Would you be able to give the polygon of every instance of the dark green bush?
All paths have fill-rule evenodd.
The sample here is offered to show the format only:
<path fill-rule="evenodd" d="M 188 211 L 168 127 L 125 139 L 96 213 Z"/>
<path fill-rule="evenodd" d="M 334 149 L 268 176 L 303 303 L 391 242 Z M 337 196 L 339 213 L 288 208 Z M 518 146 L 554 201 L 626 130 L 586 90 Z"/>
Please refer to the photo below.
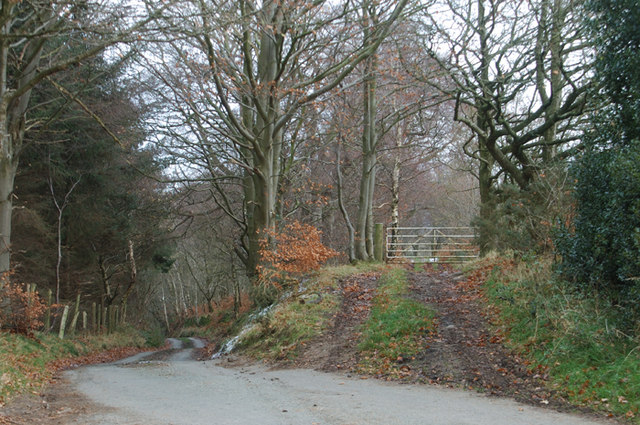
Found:
<path fill-rule="evenodd" d="M 626 145 L 603 149 L 596 146 L 590 146 L 574 168 L 577 181 L 575 190 L 576 206 L 576 215 L 571 228 L 562 228 L 556 240 L 557 249 L 563 258 L 559 268 L 566 278 L 587 290 L 594 289 L 609 294 L 617 302 L 638 302 L 637 294 L 640 275 L 640 143 L 636 141 Z"/>
<path fill-rule="evenodd" d="M 613 303 L 623 307 L 620 314 L 628 319 L 637 320 L 637 304 L 640 300 L 640 63 L 640 12 L 636 0 L 589 0 L 586 4 L 588 12 L 586 22 L 595 44 L 596 58 L 591 97 L 597 102 L 590 126 L 584 133 L 585 152 L 573 168 L 577 181 L 575 191 L 576 215 L 571 227 L 561 229 L 556 242 L 558 250 L 562 257 L 560 268 L 564 276 L 579 287 L 590 291 L 594 289 L 610 298 Z"/>
<path fill-rule="evenodd" d="M 256 308 L 261 309 L 269 306 L 275 303 L 278 299 L 281 293 L 281 291 L 275 286 L 270 284 L 261 283 L 251 286 L 249 295 L 254 304 Z"/>

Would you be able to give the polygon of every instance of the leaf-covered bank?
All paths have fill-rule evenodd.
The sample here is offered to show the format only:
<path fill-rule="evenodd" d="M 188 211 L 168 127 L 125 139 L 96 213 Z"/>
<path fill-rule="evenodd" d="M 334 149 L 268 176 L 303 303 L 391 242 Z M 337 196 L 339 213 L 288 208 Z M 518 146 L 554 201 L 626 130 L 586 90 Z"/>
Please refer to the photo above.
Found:
<path fill-rule="evenodd" d="M 26 392 L 39 392 L 45 384 L 49 382 L 57 371 L 66 368 L 81 364 L 107 362 L 130 355 L 145 349 L 148 341 L 138 332 L 130 328 L 126 328 L 111 334 L 94 335 L 69 339 L 59 339 L 56 335 L 37 333 L 33 339 L 21 335 L 8 333 L 0 333 L 0 406 L 17 395 Z"/>
<path fill-rule="evenodd" d="M 423 349 L 424 340 L 434 328 L 435 312 L 425 305 L 409 297 L 407 272 L 401 268 L 378 264 L 362 263 L 357 266 L 325 267 L 306 281 L 304 290 L 289 296 L 276 305 L 243 333 L 236 347 L 244 353 L 261 359 L 294 361 L 298 365 L 326 370 L 349 370 L 360 373 L 398 378 L 406 375 L 400 358 L 409 359 Z"/>
<path fill-rule="evenodd" d="M 596 293 L 587 294 L 558 279 L 552 271 L 552 259 L 545 257 L 528 257 L 515 262 L 502 259 L 487 260 L 474 266 L 477 271 L 486 275 L 485 291 L 491 307 L 494 323 L 505 336 L 507 344 L 516 351 L 529 359 L 531 368 L 542 374 L 548 375 L 549 386 L 561 397 L 576 405 L 593 409 L 629 419 L 636 423 L 640 423 L 637 417 L 640 406 L 640 354 L 638 337 L 630 334 L 622 327 L 624 323 L 617 307 Z"/>

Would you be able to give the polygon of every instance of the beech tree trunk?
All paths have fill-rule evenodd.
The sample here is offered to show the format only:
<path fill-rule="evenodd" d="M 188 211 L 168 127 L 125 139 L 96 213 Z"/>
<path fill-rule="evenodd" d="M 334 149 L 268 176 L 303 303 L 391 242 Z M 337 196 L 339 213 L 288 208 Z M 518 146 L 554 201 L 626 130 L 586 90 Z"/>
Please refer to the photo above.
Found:
<path fill-rule="evenodd" d="M 480 211 L 481 223 L 479 231 L 480 245 L 480 253 L 483 255 L 490 251 L 494 246 L 491 240 L 492 231 L 489 226 L 494 214 L 492 200 L 492 169 L 495 160 L 491 153 L 489 147 L 490 143 L 486 135 L 489 131 L 490 107 L 487 103 L 486 99 L 490 98 L 490 94 L 484 86 L 482 89 L 483 98 L 478 102 L 476 122 L 478 127 L 483 133 L 478 135 L 479 159 L 479 171 Z M 478 0 L 478 34 L 481 52 L 480 65 L 480 75 L 481 81 L 489 81 L 489 48 L 488 43 L 489 37 L 487 32 L 485 12 L 483 0 Z"/>
<path fill-rule="evenodd" d="M 373 260 L 374 256 L 373 247 L 373 199 L 375 188 L 376 166 L 376 150 L 378 141 L 376 123 L 377 102 L 376 95 L 376 84 L 377 58 L 375 52 L 365 60 L 365 65 L 363 85 L 363 101 L 364 111 L 362 145 L 362 172 L 361 176 L 356 237 L 356 259 L 366 261 Z M 367 5 L 363 6 L 364 34 L 365 43 L 369 41 L 369 25 L 371 25 L 371 19 L 369 15 Z"/>
<path fill-rule="evenodd" d="M 348 232 L 348 255 L 350 263 L 354 263 L 357 259 L 355 251 L 355 230 L 350 218 L 344 202 L 343 193 L 343 181 L 341 167 L 341 144 L 339 138 L 336 147 L 336 164 L 338 205 L 346 224 Z"/>
<path fill-rule="evenodd" d="M 282 24 L 283 16 L 277 2 L 269 2 L 258 12 L 266 29 L 271 25 L 275 32 L 263 31 L 259 41 L 260 48 L 256 65 L 260 90 L 256 93 L 244 95 L 241 111 L 242 126 L 254 137 L 245 141 L 246 146 L 252 146 L 243 149 L 245 159 L 251 167 L 246 169 L 244 182 L 245 214 L 247 225 L 247 245 L 245 246 L 246 256 L 241 257 L 245 264 L 248 275 L 253 278 L 259 261 L 260 242 L 267 229 L 273 229 L 275 222 L 275 212 L 278 190 L 282 142 L 282 130 L 275 127 L 276 122 L 282 114 L 279 106 L 276 80 L 278 76 L 278 53 L 282 48 L 282 36 L 273 35 Z M 244 56 L 244 71 L 246 75 L 251 75 L 253 57 Z M 244 34 L 243 42 L 245 51 L 251 51 L 251 36 L 248 28 Z M 242 8 L 244 14 L 253 13 Z M 256 113 L 253 106 L 260 112 Z"/>
<path fill-rule="evenodd" d="M 481 255 L 485 255 L 494 247 L 491 239 L 492 231 L 488 225 L 494 218 L 494 212 L 492 196 L 492 171 L 493 159 L 490 153 L 480 144 L 480 152 L 479 171 L 478 175 L 479 181 L 480 203 L 480 214 L 481 222 L 479 228 L 479 237 L 480 251 Z"/>

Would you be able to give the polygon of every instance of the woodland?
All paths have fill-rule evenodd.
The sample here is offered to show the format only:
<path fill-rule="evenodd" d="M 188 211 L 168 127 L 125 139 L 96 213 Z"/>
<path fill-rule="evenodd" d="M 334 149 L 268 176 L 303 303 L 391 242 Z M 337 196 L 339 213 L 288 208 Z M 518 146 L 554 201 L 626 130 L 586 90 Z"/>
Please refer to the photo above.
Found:
<path fill-rule="evenodd" d="M 237 310 L 241 303 L 270 304 L 299 275 L 323 263 L 369 262 L 374 260 L 374 226 L 475 226 L 480 255 L 496 251 L 518 258 L 537 254 L 554 255 L 554 269 L 577 289 L 620 306 L 628 330 L 637 331 L 640 263 L 640 8 L 635 0 L 260 0 L 1 0 L 0 15 L 0 269 L 5 300 L 34 288 L 54 306 L 76 302 L 99 313 L 118 305 L 119 319 L 140 327 L 159 327 L 168 333 L 192 316 L 231 296 Z M 4 301 L 2 326 L 12 328 L 11 315 L 27 313 Z M 37 326 L 53 326 L 59 315 Z"/>

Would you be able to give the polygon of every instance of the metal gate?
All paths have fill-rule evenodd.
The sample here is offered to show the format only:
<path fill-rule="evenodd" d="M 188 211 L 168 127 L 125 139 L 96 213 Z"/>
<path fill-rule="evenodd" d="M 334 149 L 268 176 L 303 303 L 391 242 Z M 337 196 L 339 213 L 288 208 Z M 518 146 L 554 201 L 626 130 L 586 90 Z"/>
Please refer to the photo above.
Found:
<path fill-rule="evenodd" d="M 466 261 L 478 257 L 479 250 L 474 243 L 476 236 L 476 229 L 471 227 L 400 227 L 396 228 L 387 228 L 386 237 L 386 255 L 388 261 L 413 262 L 456 263 Z"/>

